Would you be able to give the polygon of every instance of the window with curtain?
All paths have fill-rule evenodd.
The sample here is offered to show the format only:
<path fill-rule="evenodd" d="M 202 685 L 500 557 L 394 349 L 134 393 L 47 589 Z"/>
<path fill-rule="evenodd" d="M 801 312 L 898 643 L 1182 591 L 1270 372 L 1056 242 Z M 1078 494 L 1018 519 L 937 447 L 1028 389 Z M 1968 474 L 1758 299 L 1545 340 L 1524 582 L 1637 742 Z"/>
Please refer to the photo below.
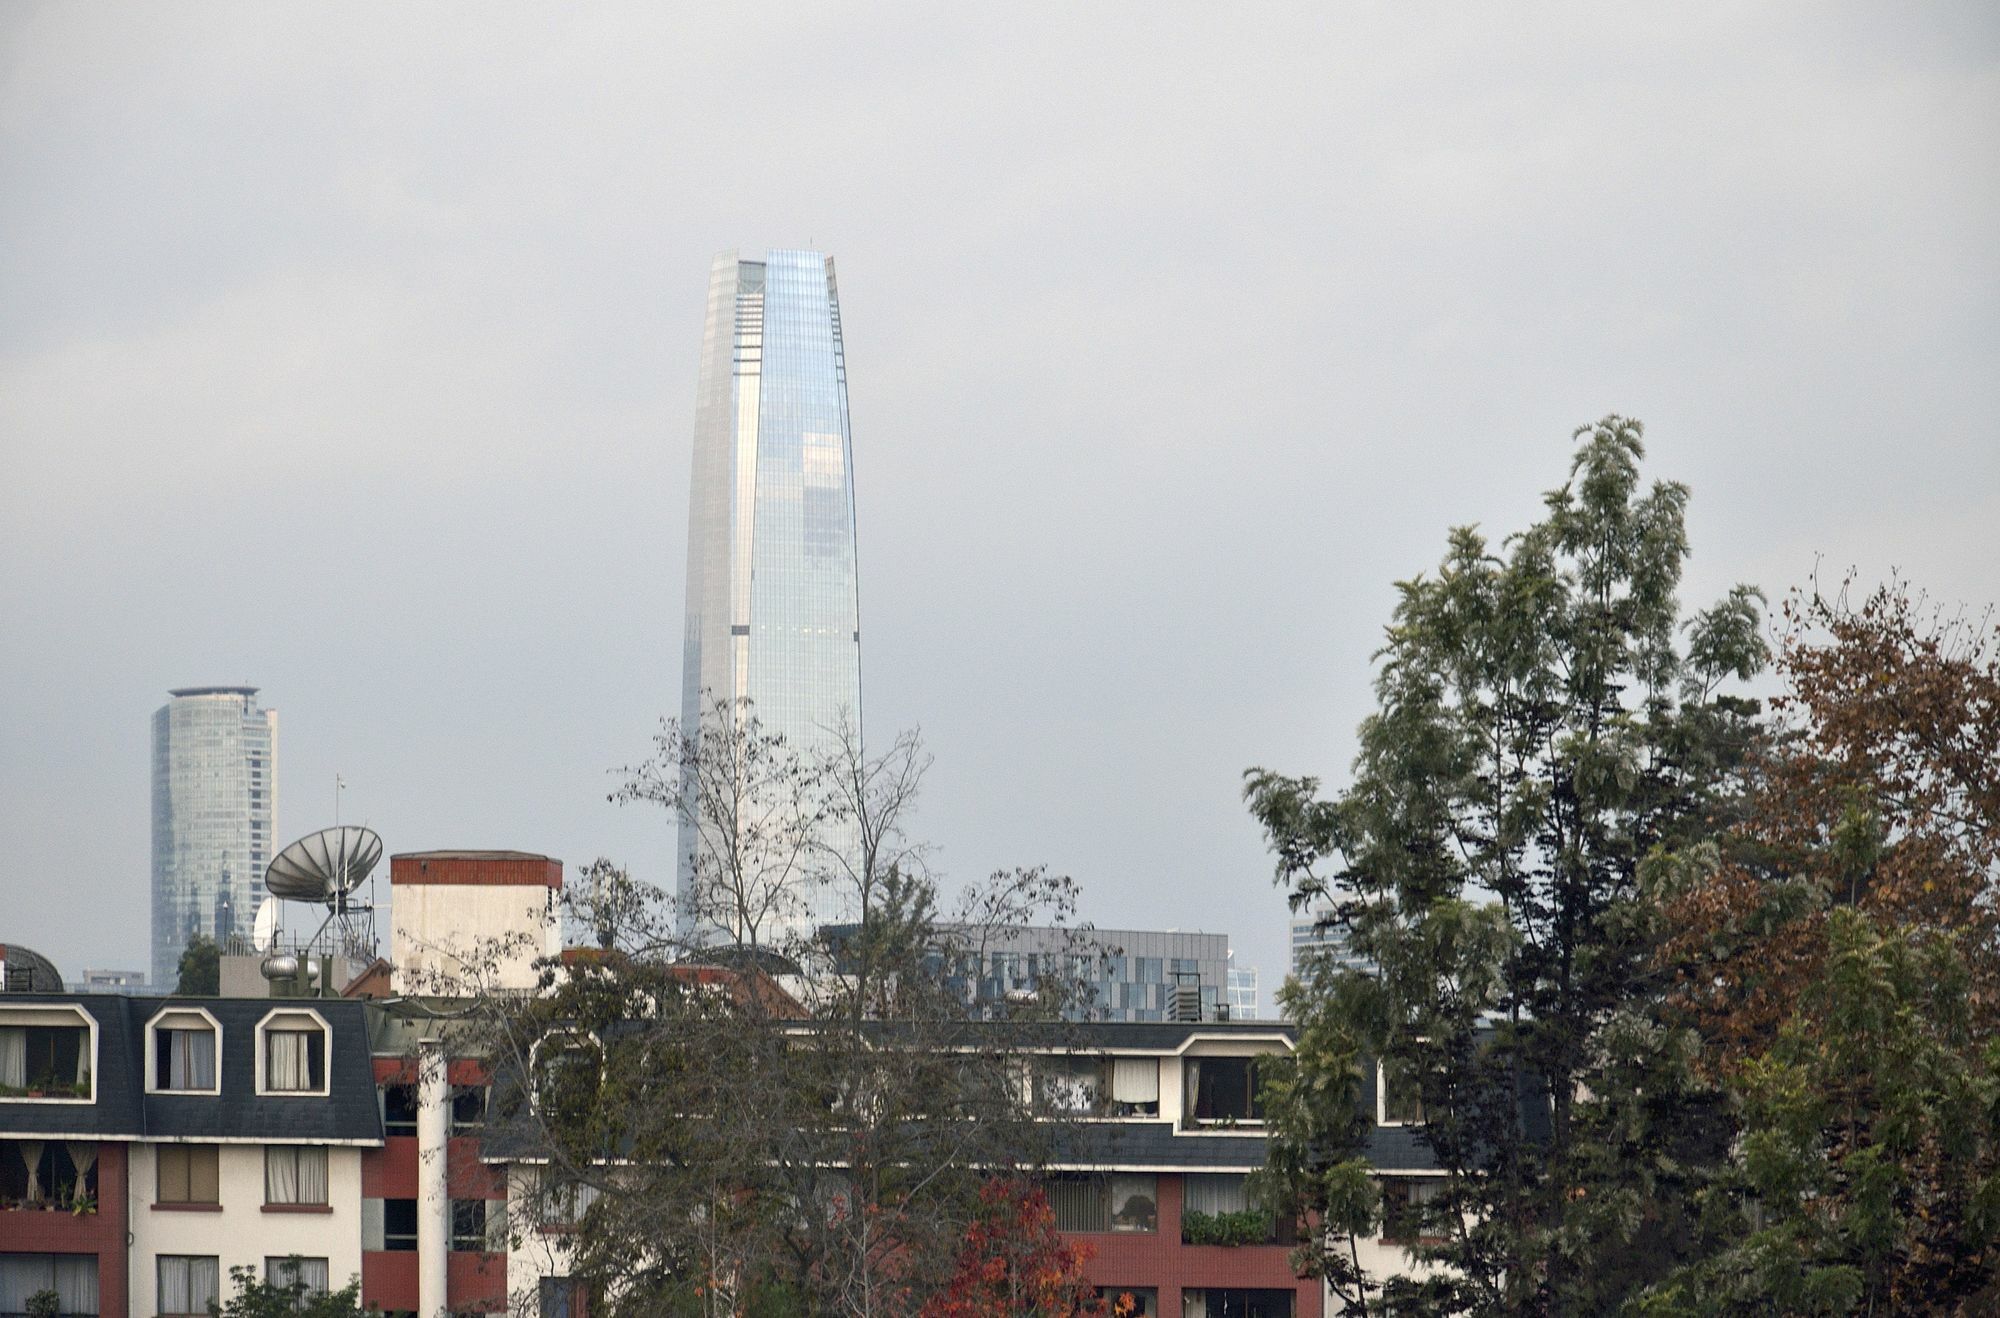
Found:
<path fill-rule="evenodd" d="M 1438 1198 L 1445 1190 L 1441 1177 L 1387 1177 L 1380 1180 L 1383 1219 L 1381 1237 L 1385 1243 L 1406 1244 L 1442 1239 L 1441 1224 L 1426 1221 L 1428 1205 Z"/>
<path fill-rule="evenodd" d="M 1057 1176 L 1045 1185 L 1058 1230 L 1081 1232 L 1151 1232 L 1157 1230 L 1158 1177 L 1148 1174 Z"/>
<path fill-rule="evenodd" d="M 328 1154 L 323 1146 L 266 1146 L 266 1203 L 272 1205 L 324 1205 L 328 1203 Z"/>
<path fill-rule="evenodd" d="M 154 1035 L 155 1087 L 162 1090 L 213 1090 L 216 1086 L 216 1037 L 214 1029 L 203 1022 L 156 1028 Z"/>
<path fill-rule="evenodd" d="M 544 1170 L 535 1183 L 536 1207 L 539 1224 L 546 1227 L 572 1227 L 578 1225 L 598 1195 L 596 1188 L 587 1184 L 555 1178 Z"/>
<path fill-rule="evenodd" d="M 1255 1059 L 1247 1057 L 1203 1057 L 1188 1059 L 1184 1064 L 1186 1080 L 1186 1110 L 1190 1119 L 1197 1123 L 1228 1123 L 1262 1121 L 1263 1111 L 1255 1075 Z"/>
<path fill-rule="evenodd" d="M 0 1095 L 19 1097 L 89 1098 L 91 1089 L 91 1053 L 88 1029 L 82 1025 L 18 1025 L 0 1025 Z"/>
<path fill-rule="evenodd" d="M 300 1257 L 295 1255 L 285 1257 L 269 1256 L 265 1257 L 265 1279 L 268 1284 L 283 1287 L 303 1284 L 305 1293 L 319 1295 L 328 1293 L 330 1286 L 329 1261 L 325 1258 Z"/>
<path fill-rule="evenodd" d="M 582 1285 L 569 1277 L 556 1276 L 540 1278 L 538 1298 L 538 1318 L 580 1318 L 584 1312 Z"/>
<path fill-rule="evenodd" d="M 1120 1057 L 1113 1060 L 1111 1077 L 1110 1110 L 1115 1115 L 1128 1116 L 1159 1115 L 1159 1061 L 1152 1057 Z"/>
<path fill-rule="evenodd" d="M 219 1302 L 220 1274 L 218 1257 L 211 1256 L 158 1255 L 157 1260 L 157 1309 L 159 1314 L 172 1316 L 195 1315 L 206 1318 L 212 1305 Z"/>
<path fill-rule="evenodd" d="M 68 1142 L 53 1140 L 11 1140 L 0 1142 L 0 1198 L 34 1204 L 51 1204 L 69 1207 L 95 1198 L 97 1187 L 95 1171 L 98 1145 L 93 1142 Z M 0 1229 L 0 1242 L 5 1240 L 5 1229 Z"/>
<path fill-rule="evenodd" d="M 1295 1296 L 1293 1290 L 1221 1288 L 1183 1290 L 1182 1311 L 1183 1318 L 1293 1318 Z"/>
<path fill-rule="evenodd" d="M 1213 1214 L 1248 1211 L 1249 1205 L 1245 1176 L 1240 1173 L 1224 1174 L 1190 1174 L 1183 1177 L 1184 1205 L 1186 1210 Z"/>
<path fill-rule="evenodd" d="M 99 1314 L 98 1263 L 96 1255 L 33 1253 L 0 1253 L 0 1313 L 9 1316 L 26 1314 L 28 1297 L 50 1289 L 58 1295 L 58 1311 L 62 1318 L 83 1318 Z"/>
<path fill-rule="evenodd" d="M 273 1026 L 265 1031 L 265 1088 L 274 1092 L 315 1092 L 325 1088 L 325 1032 L 317 1028 Z"/>
<path fill-rule="evenodd" d="M 1096 1057 L 1043 1057 L 1034 1060 L 1036 1096 L 1041 1103 L 1058 1113 L 1084 1116 L 1097 1115 L 1104 1101 L 1107 1068 L 1103 1059 Z"/>
<path fill-rule="evenodd" d="M 161 1203 L 213 1205 L 219 1203 L 219 1149 L 216 1145 L 175 1144 L 158 1146 L 156 1150 L 157 1176 L 156 1200 Z"/>
<path fill-rule="evenodd" d="M 1086 1176 L 1066 1176 L 1052 1179 L 1045 1187 L 1058 1230 L 1074 1232 L 1104 1232 L 1110 1230 L 1110 1207 L 1101 1178 Z"/>
<path fill-rule="evenodd" d="M 0 1088 L 0 1092 L 25 1090 L 27 1083 L 27 1029 L 19 1026 L 0 1026 Z"/>

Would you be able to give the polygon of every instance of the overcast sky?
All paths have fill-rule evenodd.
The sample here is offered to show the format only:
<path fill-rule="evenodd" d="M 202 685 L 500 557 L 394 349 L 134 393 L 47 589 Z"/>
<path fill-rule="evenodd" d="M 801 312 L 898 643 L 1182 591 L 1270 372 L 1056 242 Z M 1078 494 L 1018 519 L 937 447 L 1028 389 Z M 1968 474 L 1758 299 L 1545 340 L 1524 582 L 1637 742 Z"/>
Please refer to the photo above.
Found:
<path fill-rule="evenodd" d="M 1566 470 L 1571 428 L 1614 410 L 1645 420 L 1651 472 L 1692 483 L 1689 607 L 1744 579 L 1777 593 L 1825 563 L 1905 575 L 1951 602 L 2000 597 L 2000 13 L 1991 6 L 851 6 L 39 5 L 0 7 L 0 936 L 47 952 L 66 973 L 147 963 L 150 714 L 177 685 L 250 681 L 279 712 L 279 835 L 331 823 L 333 775 L 393 851 L 453 846 L 542 850 L 575 867 L 602 853 L 670 881 L 671 823 L 603 800 L 678 697 L 690 431 L 707 268 L 717 250 L 812 245 L 837 258 L 850 377 L 859 524 L 865 717 L 873 738 L 918 724 L 937 760 L 916 823 L 953 879 L 1040 861 L 1076 876 L 1097 924 L 1226 931 L 1271 987 L 1284 963 L 1286 910 L 1237 789 L 1248 764 L 1344 778 L 1394 580 L 1435 564 L 1450 524 L 1519 529 Z"/>

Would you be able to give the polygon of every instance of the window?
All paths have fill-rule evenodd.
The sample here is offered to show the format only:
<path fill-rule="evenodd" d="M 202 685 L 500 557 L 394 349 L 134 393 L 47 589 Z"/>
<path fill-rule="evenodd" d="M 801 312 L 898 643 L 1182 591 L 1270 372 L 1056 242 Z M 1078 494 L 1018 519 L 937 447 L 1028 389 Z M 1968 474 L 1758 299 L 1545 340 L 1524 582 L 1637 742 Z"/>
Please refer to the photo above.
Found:
<path fill-rule="evenodd" d="M 584 1293 L 581 1284 L 568 1277 L 544 1277 L 539 1281 L 538 1300 L 538 1318 L 582 1318 L 585 1312 Z"/>
<path fill-rule="evenodd" d="M 1393 1177 L 1380 1180 L 1383 1206 L 1382 1238 L 1384 1243 L 1405 1245 L 1422 1242 L 1427 1243 L 1441 1240 L 1443 1234 L 1425 1220 L 1428 1206 L 1442 1194 L 1444 1187 L 1439 1178 Z M 1426 1231 L 1427 1224 L 1434 1228 Z"/>
<path fill-rule="evenodd" d="M 0 1201 L 67 1208 L 95 1205 L 97 1193 L 96 1163 L 99 1145 L 93 1141 L 27 1140 L 0 1140 Z"/>
<path fill-rule="evenodd" d="M 219 1262 L 216 1256 L 158 1255 L 157 1260 L 157 1312 L 162 1315 L 209 1315 L 211 1305 L 219 1301 Z"/>
<path fill-rule="evenodd" d="M 266 1034 L 266 1076 L 268 1089 L 280 1092 L 316 1091 L 324 1088 L 324 1035 L 322 1031 L 306 1029 L 273 1029 Z"/>
<path fill-rule="evenodd" d="M 385 1136 L 416 1136 L 417 1122 L 419 1104 L 417 1085 L 391 1082 L 380 1090 Z"/>
<path fill-rule="evenodd" d="M 536 1109 L 578 1116 L 588 1113 L 597 1100 L 599 1078 L 598 1065 L 599 1056 L 595 1040 L 587 1036 L 553 1036 L 538 1043 L 532 1063 L 535 1077 L 533 1102 Z"/>
<path fill-rule="evenodd" d="M 1159 1061 L 1152 1057 L 1121 1057 L 1113 1059 L 1112 1066 L 1109 1113 L 1119 1116 L 1157 1116 L 1159 1111 Z"/>
<path fill-rule="evenodd" d="M 462 1252 L 486 1252 L 489 1248 L 487 1236 L 487 1202 L 483 1199 L 453 1199 L 451 1203 L 452 1229 L 451 1250 Z"/>
<path fill-rule="evenodd" d="M 1040 1105 L 1056 1113 L 1075 1116 L 1097 1115 L 1106 1104 L 1109 1078 L 1105 1059 L 1096 1057 L 1052 1056 L 1036 1058 L 1034 1064 L 1035 1098 Z"/>
<path fill-rule="evenodd" d="M 385 1199 L 383 1203 L 383 1220 L 384 1226 L 383 1249 L 395 1252 L 415 1252 L 417 1248 L 418 1224 L 418 1204 L 416 1199 Z"/>
<path fill-rule="evenodd" d="M 325 1295 L 330 1289 L 329 1261 L 325 1258 L 310 1258 L 293 1255 L 284 1257 L 269 1256 L 265 1257 L 265 1279 L 268 1284 L 281 1287 L 298 1287 L 301 1295 Z"/>
<path fill-rule="evenodd" d="M 1263 1121 L 1263 1109 L 1254 1070 L 1255 1057 L 1198 1057 L 1184 1061 L 1186 1080 L 1186 1109 L 1191 1123 L 1200 1124 Z"/>
<path fill-rule="evenodd" d="M 156 1201 L 163 1204 L 214 1205 L 219 1202 L 218 1146 L 198 1144 L 159 1145 L 156 1151 L 157 1173 Z"/>
<path fill-rule="evenodd" d="M 1425 1119 L 1417 1073 L 1410 1062 L 1384 1059 L 1377 1066 L 1378 1125 L 1421 1125 Z"/>
<path fill-rule="evenodd" d="M 58 1314 L 63 1318 L 85 1318 L 99 1314 L 98 1261 L 96 1255 L 0 1253 L 0 1312 L 7 1315 L 26 1314 L 26 1298 L 44 1290 L 56 1291 L 58 1298 Z"/>
<path fill-rule="evenodd" d="M 35 1099 L 86 1100 L 92 1098 L 92 1032 L 76 1009 L 39 1012 L 16 1008 L 0 1015 L 0 1097 Z"/>
<path fill-rule="evenodd" d="M 559 1180 L 543 1171 L 532 1181 L 536 1219 L 542 1227 L 566 1228 L 578 1225 L 599 1195 L 596 1187 L 578 1182 Z"/>
<path fill-rule="evenodd" d="M 1280 1221 L 1276 1214 L 1255 1204 L 1249 1195 L 1247 1179 L 1243 1173 L 1186 1174 L 1183 1179 L 1184 1200 L 1182 1229 L 1183 1243 L 1231 1246 L 1294 1243 L 1288 1224 Z"/>
<path fill-rule="evenodd" d="M 1183 1318 L 1292 1318 L 1294 1297 L 1293 1290 L 1208 1288 L 1183 1291 Z"/>
<path fill-rule="evenodd" d="M 319 1206 L 328 1204 L 328 1156 L 325 1147 L 309 1146 L 274 1146 L 265 1149 L 265 1203 L 274 1206 Z"/>
<path fill-rule="evenodd" d="M 218 1093 L 220 1025 L 203 1009 L 179 1009 L 162 1012 L 149 1023 L 148 1089 L 155 1092 Z"/>
<path fill-rule="evenodd" d="M 1152 1232 L 1157 1230 L 1157 1178 L 1152 1175 L 1114 1175 L 1106 1176 L 1068 1176 L 1053 1178 L 1046 1187 L 1058 1230 L 1075 1232 Z"/>
<path fill-rule="evenodd" d="M 451 1096 L 452 1119 L 451 1135 L 464 1135 L 476 1133 L 485 1126 L 489 1088 L 483 1085 L 461 1085 L 452 1087 Z"/>
<path fill-rule="evenodd" d="M 1160 1312 L 1157 1289 L 1152 1287 L 1105 1286 L 1097 1288 L 1097 1296 L 1105 1302 L 1107 1312 L 1114 1318 L 1157 1318 Z"/>

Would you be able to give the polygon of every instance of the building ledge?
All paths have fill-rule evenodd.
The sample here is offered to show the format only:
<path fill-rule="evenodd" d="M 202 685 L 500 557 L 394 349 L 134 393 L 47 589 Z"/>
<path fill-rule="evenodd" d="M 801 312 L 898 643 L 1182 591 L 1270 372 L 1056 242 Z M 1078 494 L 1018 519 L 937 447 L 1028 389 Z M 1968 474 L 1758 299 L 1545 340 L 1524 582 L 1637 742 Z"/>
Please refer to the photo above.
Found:
<path fill-rule="evenodd" d="M 218 1203 L 169 1203 L 155 1202 L 150 1205 L 151 1211 L 184 1212 L 221 1212 L 223 1207 Z"/>
<path fill-rule="evenodd" d="M 296 1213 L 311 1214 L 331 1214 L 333 1210 L 330 1204 L 266 1204 L 261 1207 L 263 1213 L 292 1214 Z"/>

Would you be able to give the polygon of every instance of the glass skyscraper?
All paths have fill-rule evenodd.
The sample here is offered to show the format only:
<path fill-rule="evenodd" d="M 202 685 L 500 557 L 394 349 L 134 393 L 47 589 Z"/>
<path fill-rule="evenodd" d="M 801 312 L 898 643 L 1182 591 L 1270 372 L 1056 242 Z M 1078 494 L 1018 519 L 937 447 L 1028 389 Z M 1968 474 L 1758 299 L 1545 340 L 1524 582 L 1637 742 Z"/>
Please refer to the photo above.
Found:
<path fill-rule="evenodd" d="M 176 984 L 180 954 L 196 932 L 220 942 L 237 930 L 247 934 L 264 893 L 262 879 L 274 849 L 276 711 L 259 707 L 255 687 L 198 687 L 173 690 L 170 702 L 154 713 L 152 737 L 152 985 L 169 993 Z"/>
<path fill-rule="evenodd" d="M 761 725 L 806 753 L 825 745 L 829 728 L 860 725 L 859 632 L 852 456 L 841 320 L 832 259 L 814 251 L 773 251 L 761 260 L 725 253 L 713 263 L 699 373 L 693 444 L 681 718 L 685 734 L 693 737 L 705 712 L 748 698 Z M 843 915 L 834 894 L 815 891 L 787 919 L 790 933 L 806 933 Z M 698 837 L 683 824 L 678 877 L 684 898 L 692 882 Z"/>

